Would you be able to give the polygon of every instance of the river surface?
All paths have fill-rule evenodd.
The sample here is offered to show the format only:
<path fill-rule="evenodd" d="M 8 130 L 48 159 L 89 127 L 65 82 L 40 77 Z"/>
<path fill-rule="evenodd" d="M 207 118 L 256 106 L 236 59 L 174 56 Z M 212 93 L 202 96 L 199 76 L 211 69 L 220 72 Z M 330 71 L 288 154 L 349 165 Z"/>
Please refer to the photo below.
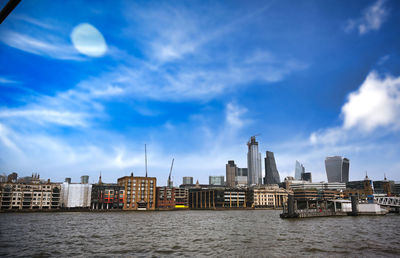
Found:
<path fill-rule="evenodd" d="M 320 257 L 324 256 L 333 257 L 400 257 L 400 215 L 390 214 L 385 216 L 335 217 L 282 220 L 278 217 L 281 211 L 265 210 L 208 211 L 188 211 L 149 212 L 69 212 L 47 213 L 12 213 L 0 214 L 0 256 L 25 256 L 46 257 L 50 256 L 113 257 L 157 257 L 174 256 L 251 257 L 292 257 L 305 256 Z"/>

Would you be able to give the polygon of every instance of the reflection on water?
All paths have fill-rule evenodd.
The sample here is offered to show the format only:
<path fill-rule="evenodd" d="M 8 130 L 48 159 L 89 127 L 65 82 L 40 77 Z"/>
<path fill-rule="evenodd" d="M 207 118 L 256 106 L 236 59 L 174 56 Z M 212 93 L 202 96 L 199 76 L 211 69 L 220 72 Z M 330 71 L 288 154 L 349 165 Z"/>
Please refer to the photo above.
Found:
<path fill-rule="evenodd" d="M 379 217 L 337 217 L 294 220 L 283 220 L 279 218 L 280 211 L 262 210 L 239 210 L 237 211 L 181 211 L 159 212 L 128 212 L 40 213 L 0 214 L 0 256 L 117 256 L 266 256 L 271 257 L 290 256 L 400 256 L 400 215 L 390 215 Z"/>

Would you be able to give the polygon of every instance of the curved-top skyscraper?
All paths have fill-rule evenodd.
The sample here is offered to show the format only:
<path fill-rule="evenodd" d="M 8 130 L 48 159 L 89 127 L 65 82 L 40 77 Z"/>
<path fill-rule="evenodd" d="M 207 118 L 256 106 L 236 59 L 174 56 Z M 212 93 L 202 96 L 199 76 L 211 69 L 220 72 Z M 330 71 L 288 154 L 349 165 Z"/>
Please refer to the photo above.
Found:
<path fill-rule="evenodd" d="M 248 146 L 248 154 L 247 158 L 248 164 L 248 184 L 251 185 L 261 185 L 262 183 L 262 172 L 261 157 L 261 153 L 259 153 L 258 148 L 258 143 L 256 140 L 255 136 L 252 136 L 247 144 Z"/>
<path fill-rule="evenodd" d="M 328 181 L 329 182 L 338 182 L 347 183 L 349 180 L 349 159 L 341 157 L 342 156 L 334 156 L 330 157 L 326 157 L 325 161 L 325 165 Z"/>

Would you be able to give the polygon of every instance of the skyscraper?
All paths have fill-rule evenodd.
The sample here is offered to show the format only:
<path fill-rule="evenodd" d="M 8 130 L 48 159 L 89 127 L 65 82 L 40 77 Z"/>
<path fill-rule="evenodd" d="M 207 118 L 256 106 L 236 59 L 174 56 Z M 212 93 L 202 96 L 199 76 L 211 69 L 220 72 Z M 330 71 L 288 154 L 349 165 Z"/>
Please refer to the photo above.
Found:
<path fill-rule="evenodd" d="M 325 158 L 325 165 L 328 181 L 329 182 L 338 182 L 347 183 L 349 180 L 349 159 L 341 157 L 342 156 L 334 156 L 330 157 Z"/>
<path fill-rule="evenodd" d="M 304 164 L 302 164 L 298 161 L 296 159 L 295 170 L 295 179 L 298 180 L 302 180 L 302 174 L 305 173 L 305 169 L 303 165 Z"/>
<path fill-rule="evenodd" d="M 229 163 L 227 164 L 226 165 L 226 185 L 229 187 L 235 187 L 235 177 L 237 173 L 237 169 L 238 169 L 236 165 L 233 160 L 231 160 L 227 162 Z"/>
<path fill-rule="evenodd" d="M 247 143 L 248 147 L 248 154 L 247 158 L 248 164 L 248 184 L 251 185 L 261 185 L 262 183 L 262 172 L 261 157 L 261 153 L 259 153 L 258 148 L 258 143 L 256 140 L 255 136 L 251 136 L 250 141 Z"/>
<path fill-rule="evenodd" d="M 275 160 L 273 152 L 268 151 L 266 152 L 265 165 L 265 173 L 264 184 L 276 184 L 280 183 L 280 178 L 279 173 L 277 169 Z"/>

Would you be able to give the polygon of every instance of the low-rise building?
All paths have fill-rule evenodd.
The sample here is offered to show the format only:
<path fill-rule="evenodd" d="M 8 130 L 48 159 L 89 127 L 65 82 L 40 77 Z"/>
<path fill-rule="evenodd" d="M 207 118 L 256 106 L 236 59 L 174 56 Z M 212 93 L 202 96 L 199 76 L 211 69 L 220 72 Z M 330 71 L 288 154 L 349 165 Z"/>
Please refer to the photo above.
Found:
<path fill-rule="evenodd" d="M 351 196 L 357 196 L 358 198 L 359 199 L 364 200 L 368 200 L 373 201 L 373 195 L 372 180 L 370 180 L 367 175 L 364 180 L 354 181 L 350 181 L 346 183 L 346 188 L 343 192 L 344 198 L 351 198 Z"/>
<path fill-rule="evenodd" d="M 287 202 L 288 194 L 293 192 L 288 190 L 281 188 L 280 189 L 278 185 L 271 185 L 267 186 L 253 187 L 253 206 L 256 208 L 280 208 Z"/>
<path fill-rule="evenodd" d="M 251 204 L 247 189 L 230 188 L 222 189 L 224 188 L 214 189 L 196 189 L 194 188 L 189 190 L 189 209 L 212 209 L 231 208 L 233 209 L 238 208 L 242 208 L 251 207 Z"/>
<path fill-rule="evenodd" d="M 225 189 L 224 192 L 224 205 L 222 205 L 226 208 L 246 208 L 247 206 L 247 191 L 244 189 L 238 189 L 234 188 L 236 189 Z"/>
<path fill-rule="evenodd" d="M 185 209 L 189 208 L 189 200 L 188 202 L 189 194 L 189 190 L 184 188 L 175 188 L 175 208 L 181 209 Z"/>
<path fill-rule="evenodd" d="M 88 176 L 81 176 L 81 183 L 71 183 L 70 178 L 66 178 L 65 182 L 61 185 L 62 191 L 61 195 L 62 203 L 61 207 L 68 209 L 89 209 L 91 206 L 91 201 L 92 185 L 88 183 Z"/>
<path fill-rule="evenodd" d="M 400 196 L 400 181 L 395 181 L 393 194 L 397 196 Z"/>
<path fill-rule="evenodd" d="M 295 189 L 293 190 L 294 194 L 294 199 L 298 201 L 317 200 L 328 200 L 335 199 L 340 197 L 340 191 L 332 190 L 311 189 Z"/>
<path fill-rule="evenodd" d="M 124 196 L 124 203 L 123 210 L 155 210 L 156 206 L 156 177 L 135 177 L 132 172 L 131 175 L 123 177 L 118 179 L 118 185 L 123 186 L 125 195 Z"/>
<path fill-rule="evenodd" d="M 293 189 L 291 190 L 300 189 L 307 189 L 328 190 L 345 190 L 346 188 L 346 183 L 336 182 L 311 182 L 300 180 L 292 180 L 292 178 L 288 177 L 287 177 L 284 184 L 286 189 Z"/>
<path fill-rule="evenodd" d="M 0 210 L 34 210 L 36 209 L 41 210 L 60 209 L 60 197 L 61 185 L 56 183 L 50 183 L 50 179 L 45 183 L 40 182 L 40 177 L 38 174 L 34 174 L 30 184 L 18 183 L 0 183 Z"/>
<path fill-rule="evenodd" d="M 116 184 L 110 184 L 101 183 L 92 185 L 91 202 L 91 209 L 96 210 L 120 209 L 122 209 L 124 204 L 124 187 Z"/>
<path fill-rule="evenodd" d="M 384 180 L 380 181 L 373 181 L 373 186 L 375 195 L 376 194 L 384 194 L 391 197 L 393 190 L 395 190 L 395 182 L 391 180 L 387 180 L 385 176 Z"/>
<path fill-rule="evenodd" d="M 193 189 L 189 189 L 189 208 L 192 209 L 212 209 L 223 208 L 224 204 L 224 190 L 222 189 L 211 189 L 191 188 Z"/>
<path fill-rule="evenodd" d="M 175 199 L 175 188 L 165 187 L 157 187 L 156 190 L 156 197 L 157 195 L 156 202 L 156 208 L 160 210 L 170 210 L 175 209 L 176 204 Z"/>

